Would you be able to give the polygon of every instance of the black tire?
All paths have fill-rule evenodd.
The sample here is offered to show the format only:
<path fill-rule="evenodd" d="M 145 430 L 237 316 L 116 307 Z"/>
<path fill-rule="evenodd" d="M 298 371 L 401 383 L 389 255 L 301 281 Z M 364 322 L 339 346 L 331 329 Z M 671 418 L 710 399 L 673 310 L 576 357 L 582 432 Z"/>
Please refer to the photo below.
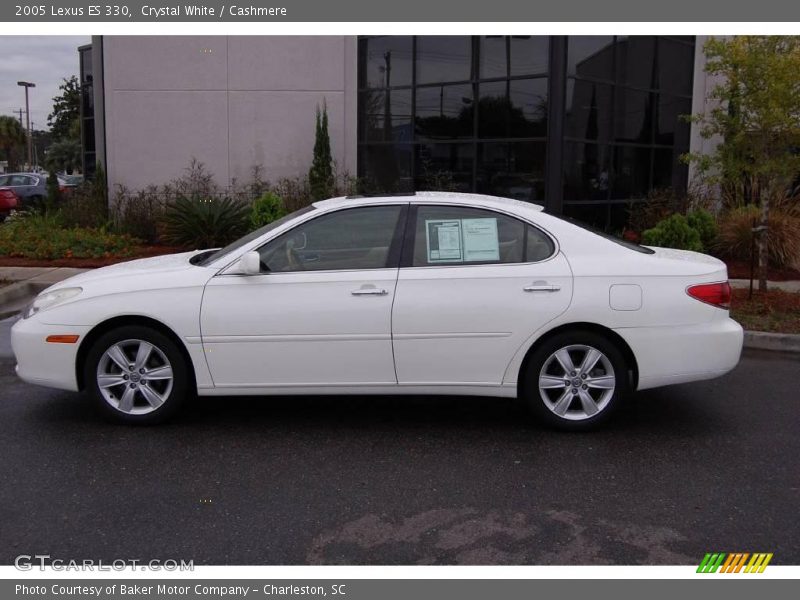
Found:
<path fill-rule="evenodd" d="M 164 422 L 176 413 L 193 388 L 189 365 L 175 342 L 161 332 L 145 326 L 132 325 L 117 328 L 102 335 L 95 341 L 87 354 L 84 366 L 84 377 L 85 387 L 95 407 L 106 419 L 118 423 L 146 425 Z M 118 343 L 129 359 L 135 359 L 133 340 L 150 343 L 155 349 L 148 365 L 163 368 L 165 364 L 171 368 L 172 378 L 170 386 L 165 385 L 164 380 L 144 381 L 146 376 L 132 372 L 124 372 L 104 354 Z M 106 398 L 98 383 L 98 369 L 101 365 L 103 360 L 103 369 L 110 368 L 119 370 L 119 375 L 129 381 L 109 389 L 110 400 Z M 134 404 L 129 412 L 111 404 L 114 400 L 121 405 L 123 393 L 137 385 L 133 392 Z M 156 408 L 148 401 L 144 391 L 152 398 L 153 390 L 163 396 L 163 403 Z M 130 382 L 136 377 L 137 384 Z"/>
<path fill-rule="evenodd" d="M 521 399 L 537 419 L 553 428 L 569 431 L 584 431 L 596 428 L 610 418 L 630 391 L 630 368 L 623 354 L 615 343 L 595 332 L 583 330 L 572 330 L 554 335 L 535 349 L 526 362 L 522 376 Z M 597 350 L 603 356 L 588 373 L 581 373 L 580 364 L 587 356 L 589 351 L 584 348 Z M 574 375 L 568 374 L 554 354 L 565 349 L 575 367 Z M 563 387 L 540 389 L 540 380 L 542 376 L 546 378 L 543 383 L 557 385 L 560 377 L 563 381 Z M 592 385 L 608 385 L 610 375 L 614 376 L 613 391 L 597 388 Z M 584 400 L 586 393 L 594 402 L 595 414 L 585 409 L 593 403 Z M 563 416 L 556 412 L 560 410 L 564 412 Z M 614 373 L 608 372 L 609 367 Z"/>

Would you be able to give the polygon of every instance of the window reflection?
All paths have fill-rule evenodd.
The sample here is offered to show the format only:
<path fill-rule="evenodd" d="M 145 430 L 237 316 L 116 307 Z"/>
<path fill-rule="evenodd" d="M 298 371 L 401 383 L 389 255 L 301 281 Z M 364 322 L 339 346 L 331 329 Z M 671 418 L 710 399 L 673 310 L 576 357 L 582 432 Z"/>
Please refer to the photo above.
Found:
<path fill-rule="evenodd" d="M 527 137 L 540 137 L 546 135 L 547 113 L 547 80 L 543 78 L 526 80 L 513 80 L 480 84 L 480 97 L 478 109 L 479 127 L 479 138 Z"/>
<path fill-rule="evenodd" d="M 473 102 L 471 85 L 441 85 L 441 86 L 417 88 L 416 93 L 416 132 L 419 139 L 450 139 L 471 137 L 473 129 Z"/>
<path fill-rule="evenodd" d="M 670 186 L 679 189 L 686 186 L 687 168 L 679 158 L 688 151 L 690 127 L 682 116 L 690 114 L 694 64 L 694 38 L 690 36 L 571 36 L 566 39 L 567 64 L 554 83 L 567 85 L 564 105 L 549 106 L 549 46 L 560 48 L 560 40 L 543 36 L 397 36 L 359 39 L 359 178 L 370 182 L 375 191 L 401 191 L 411 189 L 436 189 L 476 191 L 536 202 L 544 202 L 546 148 L 562 145 L 563 203 L 597 203 L 601 208 L 582 211 L 606 219 L 620 219 L 620 211 L 610 208 L 646 198 L 651 189 Z M 547 140 L 550 114 L 564 122 L 563 140 Z"/>
<path fill-rule="evenodd" d="M 611 139 L 613 90 L 611 85 L 580 80 L 569 80 L 567 84 L 566 114 L 565 123 L 565 136 L 572 138 L 607 141 Z"/>
<path fill-rule="evenodd" d="M 364 88 L 368 87 L 377 88 L 395 86 L 412 85 L 412 55 L 413 39 L 409 36 L 388 36 L 362 39 L 359 42 L 359 87 Z"/>
<path fill-rule="evenodd" d="M 359 109 L 361 117 L 359 121 L 360 131 L 360 140 L 365 141 L 393 141 L 407 143 L 412 142 L 411 122 L 412 106 L 410 89 L 404 90 L 367 90 L 359 94 Z"/>
<path fill-rule="evenodd" d="M 658 42 L 658 86 L 661 90 L 677 94 L 691 95 L 692 91 L 694 71 L 694 46 L 672 40 L 660 38 Z"/>
<path fill-rule="evenodd" d="M 645 198 L 649 189 L 652 149 L 648 147 L 628 146 L 620 146 L 615 149 L 614 163 L 615 167 L 612 182 L 612 199 Z"/>
<path fill-rule="evenodd" d="M 414 189 L 411 182 L 413 146 L 397 144 L 362 145 L 359 150 L 359 172 L 365 192 L 400 192 Z"/>
<path fill-rule="evenodd" d="M 610 147 L 602 144 L 567 142 L 564 147 L 564 200 L 607 200 L 609 196 L 611 173 Z"/>
<path fill-rule="evenodd" d="M 656 122 L 656 143 L 666 145 L 680 145 L 688 148 L 690 127 L 685 117 L 691 114 L 691 99 L 672 96 L 663 93 L 659 95 L 658 108 L 658 118 Z"/>
<path fill-rule="evenodd" d="M 477 192 L 507 197 L 542 204 L 544 197 L 545 144 L 541 142 L 516 142 L 514 143 L 483 143 L 479 145 L 477 184 Z"/>
<path fill-rule="evenodd" d="M 593 78 L 598 79 L 613 80 L 614 66 L 614 36 L 570 36 L 568 43 L 568 58 L 567 75 L 572 76 Z"/>
<path fill-rule="evenodd" d="M 470 36 L 419 36 L 417 40 L 417 84 L 437 83 L 469 80 L 471 75 L 471 66 L 472 44 Z"/>
<path fill-rule="evenodd" d="M 468 191 L 472 190 L 472 171 L 474 155 L 474 148 L 472 144 L 423 143 L 417 146 L 416 163 L 416 190 Z"/>
<path fill-rule="evenodd" d="M 615 117 L 616 127 L 616 142 L 627 142 L 650 143 L 652 139 L 653 118 L 651 96 L 650 92 L 646 92 L 630 89 L 621 88 L 617 90 L 616 101 L 616 113 Z"/>
<path fill-rule="evenodd" d="M 479 75 L 482 79 L 542 74 L 546 74 L 548 66 L 549 48 L 549 38 L 545 36 L 481 36 Z"/>
<path fill-rule="evenodd" d="M 655 37 L 649 36 L 618 36 L 616 45 L 618 50 L 617 57 L 617 82 L 623 85 L 627 85 L 649 89 L 656 87 L 655 51 Z"/>

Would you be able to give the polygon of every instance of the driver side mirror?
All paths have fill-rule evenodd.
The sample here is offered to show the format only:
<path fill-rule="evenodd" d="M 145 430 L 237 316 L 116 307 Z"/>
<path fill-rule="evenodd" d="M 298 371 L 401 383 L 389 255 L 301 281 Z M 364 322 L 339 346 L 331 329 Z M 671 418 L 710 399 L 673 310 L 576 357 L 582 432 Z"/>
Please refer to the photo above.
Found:
<path fill-rule="evenodd" d="M 255 251 L 250 251 L 242 256 L 239 262 L 239 271 L 245 275 L 257 275 L 261 273 L 261 261 L 259 252 Z"/>

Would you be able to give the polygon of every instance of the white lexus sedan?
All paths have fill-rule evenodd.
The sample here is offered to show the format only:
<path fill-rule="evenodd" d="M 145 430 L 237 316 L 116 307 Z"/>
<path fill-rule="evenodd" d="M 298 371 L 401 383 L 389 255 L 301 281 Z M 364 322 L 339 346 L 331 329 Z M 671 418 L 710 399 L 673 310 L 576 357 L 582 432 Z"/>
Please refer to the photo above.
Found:
<path fill-rule="evenodd" d="M 730 291 L 725 263 L 700 253 L 633 245 L 543 212 L 538 205 L 482 195 L 422 192 L 404 196 L 340 198 L 318 202 L 252 233 L 225 248 L 131 261 L 81 274 L 42 291 L 11 330 L 18 375 L 27 382 L 73 391 L 85 390 L 104 414 L 126 423 L 153 423 L 172 415 L 186 399 L 197 395 L 378 394 L 469 394 L 522 399 L 545 423 L 565 429 L 587 429 L 608 418 L 629 391 L 713 378 L 732 370 L 740 358 L 744 332 L 729 316 Z"/>

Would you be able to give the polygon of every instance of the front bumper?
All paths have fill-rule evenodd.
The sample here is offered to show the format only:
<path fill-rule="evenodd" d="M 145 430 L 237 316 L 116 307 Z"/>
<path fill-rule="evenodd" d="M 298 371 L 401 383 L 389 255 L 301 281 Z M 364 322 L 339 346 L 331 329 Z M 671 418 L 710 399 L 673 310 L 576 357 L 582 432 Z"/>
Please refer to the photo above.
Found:
<path fill-rule="evenodd" d="M 19 319 L 11 329 L 11 345 L 17 362 L 16 371 L 18 376 L 28 383 L 72 391 L 78 391 L 76 368 L 77 353 L 81 342 L 90 329 L 88 326 L 54 325 L 40 323 L 35 316 L 29 319 Z M 78 343 L 49 343 L 44 340 L 50 335 L 79 335 Z"/>
<path fill-rule="evenodd" d="M 739 362 L 743 344 L 743 330 L 740 324 L 724 315 L 706 323 L 674 327 L 619 328 L 615 330 L 628 344 L 637 360 L 638 372 L 638 390 L 715 378 L 732 370 Z"/>

